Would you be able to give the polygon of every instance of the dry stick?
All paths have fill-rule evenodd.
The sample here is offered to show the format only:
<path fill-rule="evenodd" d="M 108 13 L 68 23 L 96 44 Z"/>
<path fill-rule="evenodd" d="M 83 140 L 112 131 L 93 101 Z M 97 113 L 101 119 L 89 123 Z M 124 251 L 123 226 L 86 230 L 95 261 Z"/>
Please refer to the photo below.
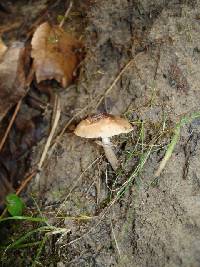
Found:
<path fill-rule="evenodd" d="M 71 0 L 68 8 L 65 13 L 63 18 L 59 25 L 60 28 L 62 28 L 65 22 L 65 21 L 67 18 L 72 8 L 73 4 L 73 3 Z"/>
<path fill-rule="evenodd" d="M 16 195 L 19 195 L 26 186 L 31 180 L 37 172 L 37 170 L 33 170 L 32 173 L 29 174 L 25 179 L 17 190 L 16 193 Z"/>
<path fill-rule="evenodd" d="M 40 170 L 42 167 L 43 163 L 45 159 L 52 140 L 58 124 L 60 118 L 61 110 L 61 106 L 59 97 L 56 94 L 55 99 L 54 105 L 55 107 L 55 116 L 51 131 L 50 132 L 49 136 L 46 143 L 40 160 L 38 164 L 38 169 Z"/>
<path fill-rule="evenodd" d="M 97 227 L 102 223 L 102 221 L 111 207 L 112 206 L 113 206 L 118 199 L 118 196 L 117 196 L 110 202 L 109 206 L 104 209 L 102 213 L 100 219 L 98 216 L 98 222 L 93 226 L 85 233 L 81 236 L 73 240 L 68 243 L 61 246 L 61 248 L 65 247 L 74 243 L 80 240 L 85 237 L 89 234 Z"/>
<path fill-rule="evenodd" d="M 4 145 L 9 133 L 14 122 L 19 110 L 22 103 L 22 99 L 18 102 L 12 117 L 7 128 L 5 133 L 1 141 L 0 146 L 0 151 L 1 151 Z"/>
<path fill-rule="evenodd" d="M 7 208 L 5 208 L 0 216 L 0 220 L 1 219 L 5 216 L 7 212 Z"/>
<path fill-rule="evenodd" d="M 98 102 L 96 107 L 100 107 L 99 106 L 105 97 L 107 95 L 108 95 L 116 84 L 123 74 L 131 65 L 134 61 L 134 59 L 131 59 L 125 66 L 121 71 L 116 78 L 112 83 L 110 87 L 105 91 L 104 95 L 102 95 L 102 96 Z"/>
<path fill-rule="evenodd" d="M 61 211 L 63 207 L 63 205 L 64 207 L 66 203 L 73 190 L 75 189 L 78 183 L 81 179 L 84 174 L 102 157 L 103 156 L 101 156 L 97 158 L 83 171 L 73 185 L 73 186 L 70 190 L 68 194 L 65 198 L 62 204 L 60 205 L 56 214 L 56 217 L 58 217 L 58 215 Z"/>
<path fill-rule="evenodd" d="M 117 250 L 120 258 L 121 258 L 121 251 L 118 243 L 117 240 L 114 230 L 112 220 L 111 218 L 111 229 L 115 243 L 116 247 Z"/>

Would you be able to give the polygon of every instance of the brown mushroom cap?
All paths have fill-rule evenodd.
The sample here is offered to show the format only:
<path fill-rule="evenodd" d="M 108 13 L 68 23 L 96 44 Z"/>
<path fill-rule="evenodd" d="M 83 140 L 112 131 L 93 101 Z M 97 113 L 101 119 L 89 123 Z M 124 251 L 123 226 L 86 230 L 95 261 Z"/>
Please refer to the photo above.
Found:
<path fill-rule="evenodd" d="M 74 132 L 77 136 L 88 138 L 97 138 L 102 137 L 100 138 L 110 137 L 123 133 L 127 133 L 133 130 L 133 128 L 131 124 L 125 119 L 118 116 L 116 116 L 109 114 L 102 113 L 100 114 L 91 116 L 80 122 L 77 126 Z"/>

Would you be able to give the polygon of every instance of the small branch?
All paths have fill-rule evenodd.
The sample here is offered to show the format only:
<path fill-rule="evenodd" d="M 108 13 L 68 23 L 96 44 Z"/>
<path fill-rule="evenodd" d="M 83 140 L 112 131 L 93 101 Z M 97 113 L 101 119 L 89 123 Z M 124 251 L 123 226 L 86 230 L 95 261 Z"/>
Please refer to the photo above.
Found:
<path fill-rule="evenodd" d="M 59 25 L 60 28 L 62 28 L 71 10 L 73 5 L 73 3 L 71 0 L 68 8 L 65 13 L 63 18 Z"/>
<path fill-rule="evenodd" d="M 0 151 L 1 151 L 9 134 L 9 133 L 14 122 L 19 110 L 22 103 L 22 99 L 18 102 L 12 117 L 7 128 L 5 133 L 0 143 Z"/>
<path fill-rule="evenodd" d="M 17 190 L 16 193 L 16 195 L 19 195 L 23 190 L 26 186 L 31 180 L 37 172 L 35 169 L 32 173 L 31 173 L 26 177 L 25 178 L 25 179 Z"/>
<path fill-rule="evenodd" d="M 96 106 L 96 108 L 99 107 L 99 106 L 105 97 L 105 96 L 109 94 L 113 88 L 117 83 L 125 71 L 134 63 L 134 59 L 131 59 L 123 68 L 112 83 L 107 89 L 104 94 L 105 95 L 102 95 Z"/>
<path fill-rule="evenodd" d="M 119 256 L 121 259 L 121 254 L 122 254 L 118 243 L 117 240 L 114 230 L 112 220 L 111 221 L 111 228 L 113 236 L 116 246 Z"/>
<path fill-rule="evenodd" d="M 61 110 L 60 100 L 56 94 L 55 99 L 54 105 L 55 107 L 55 116 L 51 131 L 50 132 L 49 136 L 46 143 L 40 160 L 38 164 L 38 169 L 40 170 L 46 157 L 48 150 L 51 144 L 51 142 L 53 138 L 55 132 L 60 118 Z M 54 117 L 54 114 L 53 115 Z"/>

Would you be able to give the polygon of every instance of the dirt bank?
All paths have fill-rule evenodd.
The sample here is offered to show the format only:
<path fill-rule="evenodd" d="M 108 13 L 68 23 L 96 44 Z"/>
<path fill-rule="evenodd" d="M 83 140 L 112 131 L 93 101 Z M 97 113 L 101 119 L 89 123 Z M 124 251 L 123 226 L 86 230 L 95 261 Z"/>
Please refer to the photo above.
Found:
<path fill-rule="evenodd" d="M 69 25 L 82 34 L 86 47 L 86 56 L 81 66 L 80 74 L 77 83 L 68 90 L 60 92 L 62 103 L 62 109 L 67 115 L 63 115 L 60 128 L 75 115 L 73 123 L 90 114 L 100 112 L 124 115 L 134 124 L 134 132 L 125 136 L 114 138 L 117 154 L 122 163 L 123 169 L 121 173 L 115 174 L 105 159 L 102 148 L 93 141 L 78 138 L 68 129 L 61 139 L 40 175 L 39 182 L 32 181 L 26 194 L 29 197 L 32 192 L 44 215 L 48 215 L 51 222 L 56 221 L 57 211 L 62 218 L 58 225 L 67 229 L 68 233 L 61 238 L 48 241 L 40 259 L 42 266 L 97 266 L 101 267 L 116 266 L 135 266 L 140 267 L 171 266 L 196 267 L 200 265 L 200 178 L 199 171 L 200 141 L 200 120 L 197 119 L 181 128 L 180 139 L 170 160 L 158 180 L 154 182 L 154 173 L 157 169 L 172 135 L 176 123 L 186 114 L 190 114 L 199 110 L 200 96 L 199 86 L 200 82 L 199 70 L 200 66 L 200 5 L 199 1 L 161 1 L 104 0 L 100 1 L 84 1 L 88 4 L 81 28 L 75 17 L 71 19 Z M 110 206 L 115 193 L 133 174 L 134 177 L 125 189 L 120 199 Z M 35 151 L 35 162 L 40 149 L 40 145 Z M 140 160 L 148 154 L 142 166 Z M 138 166 L 142 168 L 134 175 Z M 77 0 L 74 12 L 79 5 Z M 77 216 L 81 220 L 73 220 Z"/>

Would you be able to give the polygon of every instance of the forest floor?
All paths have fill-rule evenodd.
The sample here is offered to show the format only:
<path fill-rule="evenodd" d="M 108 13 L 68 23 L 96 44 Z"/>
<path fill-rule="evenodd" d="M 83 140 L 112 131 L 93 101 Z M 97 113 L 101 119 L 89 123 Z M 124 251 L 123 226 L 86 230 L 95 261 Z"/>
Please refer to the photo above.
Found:
<path fill-rule="evenodd" d="M 47 218 L 46 224 L 47 232 L 37 230 L 22 243 L 26 245 L 1 250 L 2 266 L 55 266 L 59 267 L 72 266 L 109 267 L 113 266 L 126 267 L 153 267 L 158 266 L 181 267 L 200 267 L 200 119 L 199 115 L 200 91 L 200 1 L 128 0 L 84 0 L 76 0 L 65 24 L 64 28 L 83 40 L 85 48 L 85 58 L 81 63 L 78 77 L 73 85 L 66 89 L 57 89 L 61 100 L 61 118 L 57 130 L 57 136 L 65 126 L 64 133 L 57 142 L 40 173 L 33 177 L 27 188 L 22 194 L 27 206 L 27 213 L 35 216 Z M 105 112 L 125 116 L 134 127 L 133 132 L 112 139 L 122 167 L 115 173 L 107 162 L 102 149 L 95 141 L 77 137 L 73 132 L 74 127 L 83 117 L 100 112 Z M 43 21 L 50 19 L 55 22 L 57 16 L 65 13 L 63 1 L 53 1 L 38 0 L 34 1 L 13 1 L 13 5 L 16 10 L 16 16 L 10 15 L 13 21 L 23 19 L 30 26 L 44 8 L 49 8 L 51 16 L 44 16 Z M 44 226 L 44 223 L 25 221 L 19 221 L 1 229 L 1 241 L 10 240 L 14 242 L 27 232 Z M 155 174 L 171 140 L 175 140 L 176 145 L 171 156 L 160 175 L 155 180 Z M 44 137 L 31 151 L 31 166 L 38 162 L 46 140 Z M 11 31 L 5 36 L 9 40 L 13 39 L 23 40 L 26 30 L 26 24 L 17 35 Z M 181 125 L 176 124 L 185 119 Z"/>

